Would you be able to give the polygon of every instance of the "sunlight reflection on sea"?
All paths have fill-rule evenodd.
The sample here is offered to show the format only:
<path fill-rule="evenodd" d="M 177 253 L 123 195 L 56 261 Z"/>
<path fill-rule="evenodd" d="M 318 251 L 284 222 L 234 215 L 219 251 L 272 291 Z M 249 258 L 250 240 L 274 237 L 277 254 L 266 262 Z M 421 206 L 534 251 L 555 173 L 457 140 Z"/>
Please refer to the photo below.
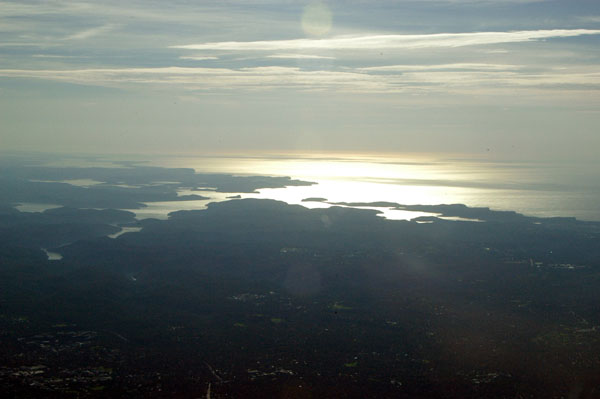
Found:
<path fill-rule="evenodd" d="M 194 168 L 199 173 L 221 173 L 241 175 L 260 175 L 285 176 L 317 183 L 311 186 L 292 186 L 284 188 L 259 189 L 257 193 L 240 195 L 244 198 L 265 198 L 279 200 L 292 204 L 299 204 L 308 208 L 327 207 L 336 202 L 358 202 L 365 203 L 383 201 L 409 205 L 421 204 L 426 205 L 461 203 L 471 206 L 488 207 L 499 210 L 513 210 L 532 216 L 574 216 L 583 220 L 600 220 L 600 182 L 598 169 L 588 165 L 573 163 L 568 164 L 503 161 L 432 155 L 334 155 L 310 154 L 303 155 L 164 157 L 155 159 L 152 163 L 158 166 Z M 420 216 L 384 207 L 376 207 L 384 217 L 394 219 L 408 219 Z M 203 209 L 209 202 L 225 200 L 232 193 L 196 193 L 211 196 L 211 200 L 188 205 L 185 209 Z M 328 203 L 302 201 L 312 197 L 325 198 Z M 176 204 L 156 204 L 150 206 L 176 207 Z M 141 212 L 152 212 L 151 208 Z"/>

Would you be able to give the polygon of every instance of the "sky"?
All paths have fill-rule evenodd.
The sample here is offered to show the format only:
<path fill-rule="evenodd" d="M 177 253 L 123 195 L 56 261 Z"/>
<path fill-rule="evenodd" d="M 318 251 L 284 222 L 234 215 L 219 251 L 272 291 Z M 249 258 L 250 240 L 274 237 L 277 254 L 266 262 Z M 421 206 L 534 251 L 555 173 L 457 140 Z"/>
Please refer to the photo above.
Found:
<path fill-rule="evenodd" d="M 600 144 L 600 2 L 596 0 L 461 0 L 375 1 L 357 0 L 323 1 L 218 0 L 196 1 L 0 1 L 0 150 L 100 153 L 183 154 L 282 152 L 459 153 L 502 158 L 535 159 L 596 159 Z"/>

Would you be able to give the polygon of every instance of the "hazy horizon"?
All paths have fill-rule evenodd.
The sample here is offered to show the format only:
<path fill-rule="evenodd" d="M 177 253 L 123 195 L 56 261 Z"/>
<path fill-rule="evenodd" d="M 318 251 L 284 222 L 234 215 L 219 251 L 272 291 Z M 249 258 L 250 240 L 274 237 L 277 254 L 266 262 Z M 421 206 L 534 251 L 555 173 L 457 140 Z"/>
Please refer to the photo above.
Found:
<path fill-rule="evenodd" d="M 596 160 L 599 146 L 600 57 L 596 51 L 600 37 L 600 5 L 596 2 L 511 0 L 495 1 L 441 0 L 437 1 L 329 2 L 238 1 L 189 3 L 52 1 L 0 2 L 0 119 L 0 146 L 5 150 L 81 153 L 161 154 L 302 153 L 456 153 L 492 159 L 547 160 Z"/>

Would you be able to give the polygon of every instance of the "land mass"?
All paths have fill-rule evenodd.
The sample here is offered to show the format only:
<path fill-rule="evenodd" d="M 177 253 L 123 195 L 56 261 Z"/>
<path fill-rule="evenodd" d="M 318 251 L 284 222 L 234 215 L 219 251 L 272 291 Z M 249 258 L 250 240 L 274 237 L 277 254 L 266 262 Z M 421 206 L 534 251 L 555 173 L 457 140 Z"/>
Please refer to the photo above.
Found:
<path fill-rule="evenodd" d="M 325 209 L 309 209 L 272 200 L 238 199 L 210 204 L 206 210 L 173 212 L 168 220 L 135 220 L 131 212 L 63 207 L 36 213 L 22 213 L 8 205 L 0 208 L 0 296 L 0 384 L 8 397 L 347 397 L 434 398 L 595 397 L 600 390 L 600 317 L 596 309 L 600 299 L 600 224 L 567 218 L 533 218 L 516 213 L 454 205 L 424 206 L 388 205 L 392 207 L 484 220 L 478 223 L 428 218 L 426 223 L 378 218 L 376 210 L 348 208 L 375 204 L 343 204 Z M 142 227 L 140 232 L 108 238 L 121 224 Z M 61 260 L 48 260 L 41 248 L 60 244 Z"/>

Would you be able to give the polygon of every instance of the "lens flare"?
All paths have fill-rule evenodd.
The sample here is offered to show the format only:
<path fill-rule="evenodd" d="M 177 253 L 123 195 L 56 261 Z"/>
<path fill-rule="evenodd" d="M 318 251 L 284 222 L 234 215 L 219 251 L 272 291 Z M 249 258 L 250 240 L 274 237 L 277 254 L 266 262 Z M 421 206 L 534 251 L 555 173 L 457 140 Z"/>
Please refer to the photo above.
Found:
<path fill-rule="evenodd" d="M 321 2 L 314 2 L 307 5 L 304 10 L 301 21 L 304 32 L 309 36 L 321 36 L 325 35 L 330 31 L 332 24 L 332 14 L 328 6 Z"/>

